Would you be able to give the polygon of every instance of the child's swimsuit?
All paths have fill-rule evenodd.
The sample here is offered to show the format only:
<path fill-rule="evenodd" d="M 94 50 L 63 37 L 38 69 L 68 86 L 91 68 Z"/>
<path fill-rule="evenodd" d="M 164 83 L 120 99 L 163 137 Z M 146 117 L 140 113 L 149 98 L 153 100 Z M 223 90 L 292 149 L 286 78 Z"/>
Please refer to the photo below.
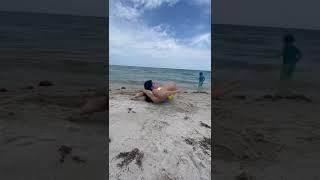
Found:
<path fill-rule="evenodd" d="M 202 87 L 203 84 L 205 80 L 205 77 L 204 76 L 200 76 L 199 78 L 199 82 L 198 87 Z"/>
<path fill-rule="evenodd" d="M 281 71 L 280 79 L 284 80 L 287 79 L 291 79 L 294 73 L 296 66 L 296 64 L 301 56 L 302 56 L 300 50 L 294 46 L 292 45 L 288 46 L 286 46 L 283 50 L 283 63 Z M 299 58 L 296 57 L 299 56 Z"/>

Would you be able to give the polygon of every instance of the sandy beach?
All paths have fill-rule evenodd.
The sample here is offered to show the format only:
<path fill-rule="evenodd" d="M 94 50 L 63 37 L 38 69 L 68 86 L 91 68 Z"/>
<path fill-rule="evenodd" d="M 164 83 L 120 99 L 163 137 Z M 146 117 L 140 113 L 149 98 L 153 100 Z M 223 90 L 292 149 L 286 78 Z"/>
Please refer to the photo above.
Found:
<path fill-rule="evenodd" d="M 320 124 L 319 119 L 319 103 L 320 97 L 317 93 L 320 89 L 316 81 L 310 82 L 302 81 L 300 77 L 309 75 L 301 73 L 291 86 L 297 95 L 284 98 L 273 96 L 275 83 L 272 79 L 266 79 L 262 82 L 255 78 L 239 80 L 240 87 L 235 89 L 224 97 L 212 102 L 213 113 L 214 145 L 213 153 L 215 154 L 213 173 L 214 179 L 223 179 L 227 180 L 240 179 L 278 180 L 287 179 L 293 180 L 306 179 L 320 179 L 320 174 L 318 171 L 320 154 L 319 151 L 320 145 L 319 141 L 320 133 L 319 128 Z M 255 77 L 262 77 L 257 73 Z"/>
<path fill-rule="evenodd" d="M 105 67 L 107 54 L 106 44 L 107 30 L 107 18 L 102 18 L 39 13 L 15 12 L 4 12 L 0 11 L 2 24 L 0 29 L 2 35 L 0 49 L 0 166 L 0 179 L 13 180 L 72 179 L 82 180 L 93 179 L 102 179 L 106 176 L 107 122 L 107 112 L 95 113 L 91 115 L 79 116 L 80 107 L 88 98 L 96 95 L 96 89 L 105 88 L 107 84 Z"/>
<path fill-rule="evenodd" d="M 164 179 L 200 179 L 207 180 L 211 179 L 211 117 L 210 113 L 211 105 L 211 93 L 196 93 L 192 90 L 184 89 L 182 93 L 178 94 L 173 101 L 162 104 L 154 104 L 145 102 L 143 98 L 138 100 L 130 100 L 130 97 L 138 90 L 138 86 L 115 85 L 111 85 L 109 92 L 110 99 L 109 104 L 109 134 L 110 138 L 109 149 L 109 178 L 130 180 L 141 179 L 149 180 Z"/>
<path fill-rule="evenodd" d="M 320 98 L 319 93 L 320 88 L 319 73 L 319 52 L 314 44 L 319 41 L 319 31 L 266 27 L 227 25 L 215 25 L 214 53 L 216 61 L 216 74 L 217 84 L 226 83 L 232 81 L 238 81 L 239 86 L 222 98 L 212 102 L 213 113 L 214 145 L 214 179 L 223 179 L 227 180 L 242 179 L 279 180 L 319 179 L 320 175 L 318 171 L 320 154 L 319 109 Z M 274 96 L 280 84 L 279 80 L 283 60 L 281 53 L 283 45 L 282 40 L 284 35 L 291 32 L 296 38 L 296 46 L 303 52 L 303 57 L 298 63 L 291 82 L 288 87 L 289 92 L 284 94 L 284 98 Z"/>
<path fill-rule="evenodd" d="M 77 66 L 71 66 L 65 71 L 61 68 L 56 68 L 53 66 L 47 66 L 53 70 L 43 67 L 31 66 L 22 63 L 18 64 L 9 63 L 2 66 L 0 76 L 5 78 L 1 78 L 0 107 L 0 160 L 0 169 L 1 179 L 13 179 L 17 180 L 28 179 L 100 179 L 106 175 L 105 164 L 106 160 L 102 157 L 106 154 L 107 144 L 106 138 L 107 118 L 107 112 L 96 113 L 86 116 L 78 116 L 80 106 L 84 103 L 86 99 L 94 95 L 97 88 L 104 84 L 103 77 L 97 73 L 76 73 L 72 70 L 79 70 Z M 103 65 L 98 65 L 97 70 L 103 67 Z M 40 87 L 40 81 L 47 81 L 42 83 Z"/>

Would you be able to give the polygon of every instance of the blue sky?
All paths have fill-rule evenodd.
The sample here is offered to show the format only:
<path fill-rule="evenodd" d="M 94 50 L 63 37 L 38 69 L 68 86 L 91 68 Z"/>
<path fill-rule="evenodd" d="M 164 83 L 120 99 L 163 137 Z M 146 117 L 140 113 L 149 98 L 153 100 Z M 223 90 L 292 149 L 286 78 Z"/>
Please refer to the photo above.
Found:
<path fill-rule="evenodd" d="M 211 66 L 211 0 L 109 0 L 109 49 L 110 59 L 109 61 L 111 65 L 125 65 L 134 66 L 157 67 L 183 69 L 210 70 Z"/>

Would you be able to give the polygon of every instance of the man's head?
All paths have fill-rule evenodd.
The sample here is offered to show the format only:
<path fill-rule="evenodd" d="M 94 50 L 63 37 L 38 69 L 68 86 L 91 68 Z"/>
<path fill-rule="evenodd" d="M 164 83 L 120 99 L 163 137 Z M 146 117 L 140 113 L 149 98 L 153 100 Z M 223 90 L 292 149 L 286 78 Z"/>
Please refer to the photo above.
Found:
<path fill-rule="evenodd" d="M 144 88 L 147 90 L 152 90 L 153 88 L 153 84 L 152 80 L 149 80 L 144 83 Z"/>
<path fill-rule="evenodd" d="M 153 84 L 152 80 L 149 80 L 145 82 L 144 85 L 145 90 L 150 90 L 151 92 L 154 87 L 154 82 Z M 149 98 L 146 94 L 145 97 L 145 101 L 149 102 L 153 102 L 150 97 Z"/>
<path fill-rule="evenodd" d="M 293 35 L 292 34 L 288 34 L 284 36 L 283 41 L 285 44 L 293 44 L 295 40 Z"/>
<path fill-rule="evenodd" d="M 203 74 L 203 72 L 200 72 L 199 75 L 202 76 Z"/>

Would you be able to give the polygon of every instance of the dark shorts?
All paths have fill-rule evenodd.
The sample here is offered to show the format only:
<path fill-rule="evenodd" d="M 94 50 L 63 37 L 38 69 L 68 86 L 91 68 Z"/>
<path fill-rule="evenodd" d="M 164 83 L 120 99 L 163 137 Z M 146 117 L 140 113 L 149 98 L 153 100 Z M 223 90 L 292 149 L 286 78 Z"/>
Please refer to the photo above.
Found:
<path fill-rule="evenodd" d="M 296 64 L 283 64 L 282 67 L 281 72 L 280 79 L 283 80 L 291 79 L 294 73 L 296 68 Z"/>

